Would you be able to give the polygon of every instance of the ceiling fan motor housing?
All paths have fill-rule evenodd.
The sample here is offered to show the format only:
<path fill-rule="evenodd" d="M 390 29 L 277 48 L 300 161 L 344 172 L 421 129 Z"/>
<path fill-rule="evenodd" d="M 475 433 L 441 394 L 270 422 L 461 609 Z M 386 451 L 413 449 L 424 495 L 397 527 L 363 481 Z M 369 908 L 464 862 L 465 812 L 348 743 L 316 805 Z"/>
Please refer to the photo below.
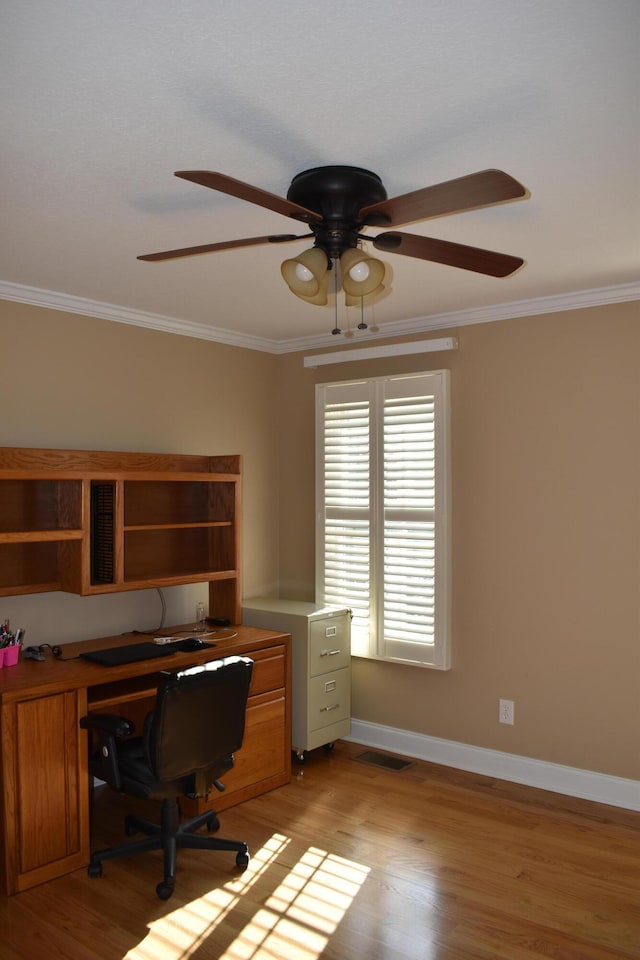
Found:
<path fill-rule="evenodd" d="M 387 199 L 387 194 L 379 176 L 372 172 L 358 167 L 334 165 L 314 168 L 300 173 L 293 180 L 287 194 L 287 199 L 301 206 L 319 213 L 323 219 L 321 223 L 309 223 L 315 237 L 315 245 L 324 250 L 331 259 L 337 259 L 347 248 L 357 247 L 360 229 L 365 223 L 359 215 L 361 209 Z M 382 215 L 371 215 L 366 222 L 381 225 L 388 223 L 388 218 Z"/>

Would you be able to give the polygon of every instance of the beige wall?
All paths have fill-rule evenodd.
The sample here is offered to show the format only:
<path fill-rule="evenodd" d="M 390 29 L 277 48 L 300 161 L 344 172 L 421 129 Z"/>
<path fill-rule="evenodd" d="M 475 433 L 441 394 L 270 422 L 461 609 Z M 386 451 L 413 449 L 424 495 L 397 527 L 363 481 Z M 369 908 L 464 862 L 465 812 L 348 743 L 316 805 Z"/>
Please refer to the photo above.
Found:
<path fill-rule="evenodd" d="M 640 442 L 640 314 L 635 303 L 471 326 L 452 331 L 461 341 L 457 352 L 303 369 L 302 354 L 274 356 L 109 322 L 0 301 L 0 445 L 68 447 L 190 453 L 241 453 L 244 457 L 244 593 L 314 599 L 314 386 L 316 382 L 448 366 L 452 373 L 453 519 L 453 669 L 448 673 L 356 660 L 354 667 L 354 716 L 362 720 L 640 780 Z M 155 590 L 106 597 L 80 598 L 62 594 L 0 599 L 0 615 L 28 628 L 31 639 L 46 642 L 155 626 L 160 612 Z M 194 588 L 167 589 L 170 623 L 192 609 Z M 499 697 L 515 700 L 515 726 L 497 724 Z"/>
<path fill-rule="evenodd" d="M 243 497 L 244 588 L 254 594 L 277 590 L 278 501 L 275 400 L 273 386 L 278 358 L 267 354 L 96 319 L 37 308 L 0 300 L 0 445 L 207 454 L 242 454 L 244 470 Z M 124 630 L 156 628 L 162 609 L 155 589 L 102 597 L 81 598 L 59 593 L 0 599 L 0 616 L 9 617 L 15 625 L 24 625 L 32 642 L 57 642 L 86 636 L 102 636 Z M 207 599 L 206 585 L 165 589 L 169 622 L 184 622 L 192 617 L 195 599 Z"/>
<path fill-rule="evenodd" d="M 448 673 L 358 660 L 354 662 L 353 713 L 358 719 L 624 777 L 640 779 L 640 314 L 637 302 L 465 327 L 450 332 L 459 337 L 459 351 L 303 369 L 302 354 L 284 356 L 280 362 L 282 476 L 281 595 L 312 600 L 314 591 L 313 427 L 314 383 L 362 376 L 448 367 L 451 371 L 453 475 L 453 669 Z M 515 700 L 515 726 L 498 724 L 498 698 Z"/>

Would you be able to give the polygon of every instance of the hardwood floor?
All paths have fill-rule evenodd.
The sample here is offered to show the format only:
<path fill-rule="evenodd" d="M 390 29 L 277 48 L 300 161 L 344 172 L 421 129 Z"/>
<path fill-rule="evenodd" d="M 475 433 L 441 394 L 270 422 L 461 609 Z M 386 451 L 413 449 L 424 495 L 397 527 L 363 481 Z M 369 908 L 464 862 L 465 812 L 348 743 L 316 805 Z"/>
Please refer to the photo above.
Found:
<path fill-rule="evenodd" d="M 629 960 L 640 957 L 640 814 L 569 798 L 421 762 L 397 773 L 354 760 L 366 748 L 340 741 L 331 754 L 316 750 L 295 772 L 291 784 L 221 814 L 221 835 L 247 840 L 253 857 L 245 874 L 236 873 L 233 854 L 180 850 L 176 890 L 170 901 L 159 901 L 154 891 L 161 874 L 159 853 L 106 862 L 102 879 L 90 879 L 83 870 L 0 902 L 0 955 L 3 960 L 187 960 L 511 960 Z M 102 846 L 122 839 L 122 814 L 135 806 L 103 788 L 95 800 L 96 843 Z"/>

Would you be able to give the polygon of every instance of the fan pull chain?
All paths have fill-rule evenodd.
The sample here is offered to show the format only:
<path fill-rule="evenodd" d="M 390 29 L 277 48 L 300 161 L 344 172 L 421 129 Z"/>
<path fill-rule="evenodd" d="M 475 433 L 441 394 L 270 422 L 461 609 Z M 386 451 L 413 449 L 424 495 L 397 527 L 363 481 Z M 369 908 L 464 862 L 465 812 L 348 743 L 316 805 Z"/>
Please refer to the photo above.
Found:
<path fill-rule="evenodd" d="M 361 302 L 360 304 L 361 310 L 361 317 L 360 322 L 358 325 L 358 329 L 363 330 L 367 329 L 367 325 L 364 321 L 364 298 L 362 297 L 360 298 Z"/>
<path fill-rule="evenodd" d="M 334 299 L 335 321 L 335 325 L 331 335 L 338 335 L 342 333 L 342 331 L 338 326 L 338 299 L 337 295 L 338 291 L 338 270 L 336 260 L 333 261 L 334 279 Z"/>

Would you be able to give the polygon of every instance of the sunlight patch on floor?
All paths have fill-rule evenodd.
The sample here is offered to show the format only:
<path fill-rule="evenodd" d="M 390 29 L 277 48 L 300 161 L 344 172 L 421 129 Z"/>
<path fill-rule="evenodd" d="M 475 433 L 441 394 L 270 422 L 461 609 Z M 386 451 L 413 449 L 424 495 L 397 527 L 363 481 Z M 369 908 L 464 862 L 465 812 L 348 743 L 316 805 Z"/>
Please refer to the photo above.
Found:
<path fill-rule="evenodd" d="M 317 960 L 367 877 L 370 868 L 311 846 L 270 894 L 262 907 L 258 908 L 220 955 L 218 960 Z M 224 923 L 225 935 L 241 926 L 232 914 L 241 907 L 245 913 L 247 900 L 241 904 L 242 895 L 252 886 L 268 877 L 270 869 L 289 844 L 289 840 L 281 834 L 274 834 L 261 850 L 253 856 L 246 871 L 220 887 L 151 923 L 146 938 L 126 954 L 123 960 L 183 960 L 196 955 L 208 938 Z"/>

